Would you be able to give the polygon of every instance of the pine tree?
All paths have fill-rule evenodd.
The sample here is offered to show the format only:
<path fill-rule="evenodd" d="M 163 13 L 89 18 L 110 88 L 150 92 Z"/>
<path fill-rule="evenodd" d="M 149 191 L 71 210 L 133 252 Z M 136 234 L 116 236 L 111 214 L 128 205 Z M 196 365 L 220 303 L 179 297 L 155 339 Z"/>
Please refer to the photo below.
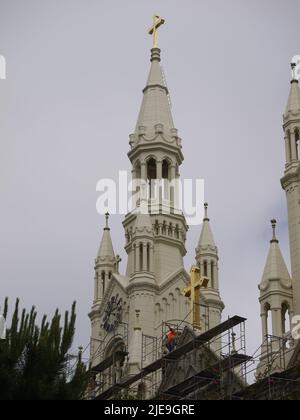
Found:
<path fill-rule="evenodd" d="M 19 300 L 17 300 L 10 328 L 7 329 L 6 340 L 0 340 L 0 400 L 77 400 L 82 398 L 87 384 L 87 373 L 81 357 L 80 351 L 73 372 L 69 372 L 69 352 L 73 342 L 75 332 L 76 312 L 76 302 L 72 307 L 71 314 L 66 311 L 62 327 L 61 316 L 58 309 L 50 323 L 45 315 L 39 327 L 36 322 L 37 314 L 34 306 L 29 313 L 24 309 L 20 315 Z M 7 319 L 8 309 L 8 299 L 5 299 L 3 318 Z"/>

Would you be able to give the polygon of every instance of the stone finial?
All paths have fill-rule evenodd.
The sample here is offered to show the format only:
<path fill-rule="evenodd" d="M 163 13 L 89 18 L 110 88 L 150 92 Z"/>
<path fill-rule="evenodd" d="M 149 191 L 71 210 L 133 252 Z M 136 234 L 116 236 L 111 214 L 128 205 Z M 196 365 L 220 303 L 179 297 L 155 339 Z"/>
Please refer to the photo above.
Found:
<path fill-rule="evenodd" d="M 271 243 L 278 243 L 279 241 L 277 240 L 276 233 L 277 221 L 276 219 L 272 219 L 271 222 L 273 233 L 273 237 L 271 241 Z"/>
<path fill-rule="evenodd" d="M 208 203 L 204 203 L 205 214 L 204 221 L 205 221 L 209 222 L 210 220 L 208 217 Z"/>
<path fill-rule="evenodd" d="M 297 65 L 296 63 L 291 63 L 292 75 L 292 83 L 297 82 L 298 84 L 299 80 L 298 82 L 296 71 Z"/>
<path fill-rule="evenodd" d="M 105 215 L 106 223 L 105 230 L 110 230 L 109 225 L 109 221 L 110 215 L 108 211 Z"/>

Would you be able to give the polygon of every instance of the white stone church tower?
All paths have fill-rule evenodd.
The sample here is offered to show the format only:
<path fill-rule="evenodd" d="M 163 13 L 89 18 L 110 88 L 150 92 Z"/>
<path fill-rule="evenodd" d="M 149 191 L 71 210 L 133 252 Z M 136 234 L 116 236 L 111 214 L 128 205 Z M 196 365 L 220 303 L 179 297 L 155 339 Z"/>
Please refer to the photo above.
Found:
<path fill-rule="evenodd" d="M 125 249 L 128 257 L 126 274 L 119 274 L 119 257 L 115 255 L 110 234 L 108 216 L 95 266 L 95 285 L 94 300 L 90 316 L 92 326 L 91 349 L 92 366 L 95 366 L 120 349 L 129 353 L 122 365 L 118 375 L 127 375 L 139 372 L 142 363 L 152 362 L 150 353 L 145 355 L 143 347 L 147 336 L 149 341 L 161 343 L 162 333 L 162 323 L 188 321 L 191 308 L 190 300 L 183 296 L 182 289 L 189 284 L 189 267 L 186 272 L 184 264 L 188 228 L 184 214 L 176 208 L 176 189 L 169 190 L 161 188 L 157 196 L 151 187 L 146 197 L 142 193 L 143 185 L 137 184 L 138 197 L 135 209 L 125 217 L 123 224 L 125 235 Z M 134 133 L 130 137 L 130 150 L 128 154 L 132 167 L 133 179 L 144 181 L 145 185 L 149 185 L 152 180 L 160 180 L 162 185 L 180 177 L 179 171 L 184 159 L 182 148 L 182 142 L 174 125 L 168 96 L 168 92 L 160 64 L 161 52 L 159 48 L 152 48 L 151 53 L 151 66 L 149 76 L 144 90 L 142 103 Z M 207 204 L 206 213 L 198 246 L 196 252 L 196 260 L 202 274 L 209 278 L 209 288 L 202 293 L 202 315 L 205 320 L 203 328 L 212 328 L 220 323 L 224 305 L 219 294 L 219 266 L 218 250 L 215 243 L 207 213 Z M 137 210 L 147 207 L 153 203 L 149 214 Z"/>
<path fill-rule="evenodd" d="M 300 315 L 300 165 L 298 149 L 300 137 L 300 94 L 299 83 L 294 74 L 291 84 L 291 88 L 287 106 L 283 118 L 283 126 L 285 137 L 286 162 L 284 175 L 281 181 L 282 186 L 286 193 L 287 199 L 291 265 L 291 275 L 289 272 L 281 252 L 275 230 L 276 226 L 276 220 L 272 220 L 273 232 L 270 249 L 260 287 L 260 298 L 263 340 L 261 361 L 258 373 L 265 373 L 267 364 L 273 359 L 271 371 L 283 370 L 288 367 L 290 362 L 298 348 L 297 343 L 291 338 L 292 320 L 294 315 Z M 292 65 L 294 71 L 295 65 Z"/>

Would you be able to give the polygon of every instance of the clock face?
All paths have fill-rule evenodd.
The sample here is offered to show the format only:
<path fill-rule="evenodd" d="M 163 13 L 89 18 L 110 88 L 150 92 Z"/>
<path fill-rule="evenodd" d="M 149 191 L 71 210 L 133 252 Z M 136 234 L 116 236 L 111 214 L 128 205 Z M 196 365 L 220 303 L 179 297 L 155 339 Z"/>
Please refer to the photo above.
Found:
<path fill-rule="evenodd" d="M 103 327 L 108 333 L 111 332 L 115 331 L 121 322 L 122 320 L 122 298 L 119 297 L 119 295 L 116 295 L 111 298 L 106 307 L 103 319 Z"/>

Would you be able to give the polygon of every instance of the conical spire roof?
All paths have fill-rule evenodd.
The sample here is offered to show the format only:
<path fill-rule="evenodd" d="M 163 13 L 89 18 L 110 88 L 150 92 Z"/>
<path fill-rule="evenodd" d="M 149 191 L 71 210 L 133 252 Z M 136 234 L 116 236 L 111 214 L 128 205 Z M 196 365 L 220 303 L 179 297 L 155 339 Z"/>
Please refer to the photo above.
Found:
<path fill-rule="evenodd" d="M 203 221 L 203 224 L 201 233 L 198 245 L 198 249 L 202 247 L 206 247 L 209 245 L 213 247 L 217 247 L 216 246 L 210 223 L 210 219 L 208 217 L 208 205 L 209 204 L 205 203 L 205 217 Z"/>
<path fill-rule="evenodd" d="M 290 92 L 286 109 L 286 115 L 290 112 L 295 112 L 300 111 L 300 93 L 299 82 L 296 76 L 296 64 L 292 63 L 291 65 L 292 69 L 293 77 L 292 76 L 291 87 Z"/>
<path fill-rule="evenodd" d="M 286 115 L 289 111 L 290 112 L 300 111 L 300 92 L 299 83 L 297 80 L 293 80 L 291 84 L 290 95 L 289 93 L 288 103 L 286 109 Z"/>
<path fill-rule="evenodd" d="M 270 247 L 269 252 L 266 263 L 262 279 L 261 284 L 267 284 L 271 280 L 291 281 L 290 275 L 283 257 L 279 244 L 279 242 L 276 237 L 276 220 L 272 220 L 273 233 L 273 237 L 270 243 Z"/>
<path fill-rule="evenodd" d="M 109 214 L 107 212 L 106 217 L 106 225 L 104 229 L 102 238 L 98 254 L 98 257 L 104 259 L 115 259 L 115 255 L 114 251 L 111 237 L 110 233 L 110 229 L 108 223 L 109 218 Z"/>
<path fill-rule="evenodd" d="M 140 127 L 145 127 L 147 132 L 152 131 L 156 125 L 160 124 L 164 125 L 165 130 L 169 130 L 174 128 L 173 118 L 171 113 L 170 102 L 168 96 L 169 93 L 166 84 L 160 62 L 160 54 L 161 50 L 158 48 L 153 48 L 151 51 L 151 67 L 146 86 L 143 91 L 143 99 L 135 130 L 138 132 Z"/>

